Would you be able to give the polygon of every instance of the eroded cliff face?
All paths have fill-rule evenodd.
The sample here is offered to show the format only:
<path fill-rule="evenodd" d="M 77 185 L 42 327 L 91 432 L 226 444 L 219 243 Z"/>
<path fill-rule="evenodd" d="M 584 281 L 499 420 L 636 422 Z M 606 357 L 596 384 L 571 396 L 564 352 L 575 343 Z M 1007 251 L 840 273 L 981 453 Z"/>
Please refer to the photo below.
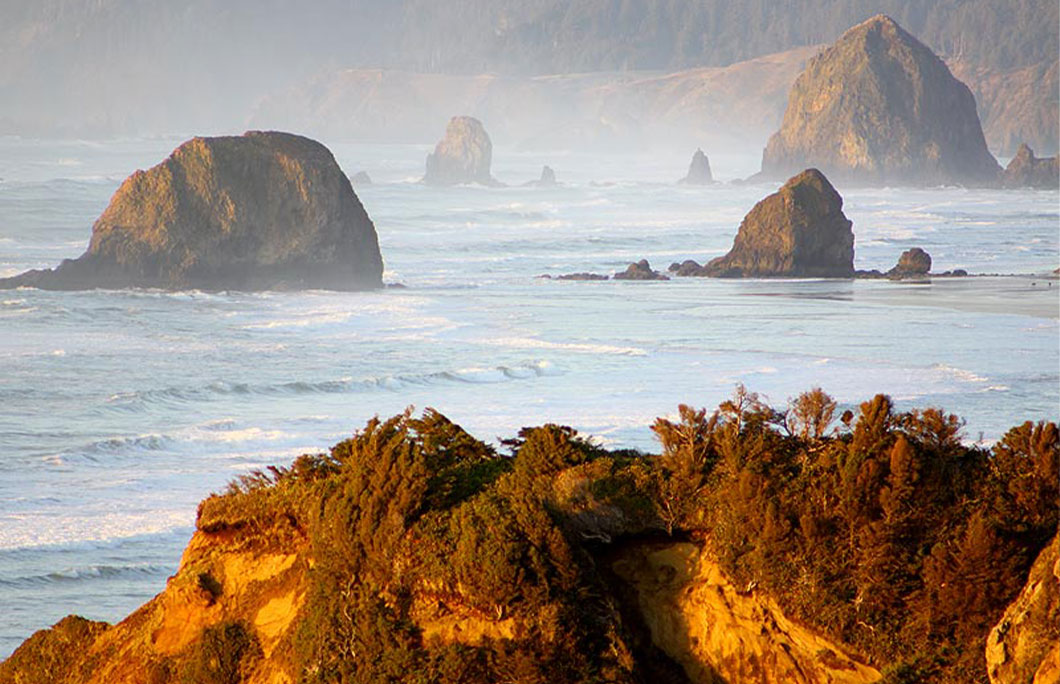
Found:
<path fill-rule="evenodd" d="M 763 154 L 762 173 L 772 177 L 785 176 L 803 167 L 817 167 L 833 178 L 869 184 L 992 184 L 1001 170 L 987 149 L 973 95 L 968 87 L 955 78 L 940 58 L 888 17 L 880 15 L 848 30 L 837 42 L 812 59 L 793 86 L 780 130 L 771 138 Z"/>
<path fill-rule="evenodd" d="M 112 626 L 69 616 L 49 630 L 38 632 L 0 666 L 0 683 L 9 684 L 49 681 L 58 684 L 136 684 L 184 681 L 237 681 L 252 684 L 290 684 L 298 680 L 293 657 L 293 641 L 297 615 L 306 595 L 306 577 L 309 566 L 304 539 L 291 534 L 283 545 L 265 546 L 262 539 L 236 531 L 210 532 L 197 531 L 184 552 L 178 572 L 168 580 L 165 590 L 122 621 Z M 228 656 L 229 661 L 211 664 L 210 660 Z"/>
<path fill-rule="evenodd" d="M 634 588 L 638 605 L 654 644 L 682 666 L 690 681 L 700 684 L 712 684 L 716 682 L 768 683 L 772 682 L 857 684 L 881 680 L 881 673 L 849 652 L 846 648 L 787 618 L 774 601 L 755 592 L 754 587 L 736 587 L 725 576 L 717 563 L 698 545 L 691 543 L 631 545 L 611 563 L 616 574 Z"/>
<path fill-rule="evenodd" d="M 1055 536 L 1052 543 L 1042 551 L 1032 568 L 1025 587 L 990 633 L 986 646 L 986 662 L 988 675 L 992 684 L 1054 684 L 1060 681 L 1060 544 Z"/>

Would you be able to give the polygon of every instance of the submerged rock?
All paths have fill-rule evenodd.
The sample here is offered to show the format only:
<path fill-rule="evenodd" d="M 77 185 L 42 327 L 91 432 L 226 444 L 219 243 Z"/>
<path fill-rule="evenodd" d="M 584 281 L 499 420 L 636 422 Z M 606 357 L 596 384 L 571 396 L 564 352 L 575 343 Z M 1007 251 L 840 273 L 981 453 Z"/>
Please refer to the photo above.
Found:
<path fill-rule="evenodd" d="M 609 276 L 601 274 L 586 272 L 579 272 L 560 275 L 555 279 L 562 280 L 587 281 L 602 281 L 609 280 Z"/>
<path fill-rule="evenodd" d="M 651 269 L 649 262 L 645 258 L 635 263 L 631 263 L 624 272 L 617 273 L 613 276 L 615 280 L 669 280 L 668 277 Z"/>
<path fill-rule="evenodd" d="M 1002 175 L 1002 185 L 1009 188 L 1026 187 L 1054 190 L 1060 188 L 1060 155 L 1046 158 L 1037 158 L 1029 146 L 1025 144 L 1021 144 L 1016 154 L 1005 169 Z"/>
<path fill-rule="evenodd" d="M 94 226 L 88 250 L 78 259 L 64 261 L 56 269 L 32 271 L 0 281 L 0 288 L 27 286 L 61 290 L 140 287 L 174 289 L 247 290 L 318 288 L 341 290 L 381 288 L 382 261 L 373 224 L 331 153 L 323 145 L 307 138 L 280 132 L 249 132 L 241 136 L 195 138 L 179 146 L 168 159 L 147 171 L 138 171 L 126 179 Z"/>
<path fill-rule="evenodd" d="M 899 278 L 926 276 L 931 270 L 932 260 L 929 254 L 921 248 L 916 247 L 902 252 L 897 264 L 886 275 Z"/>
<path fill-rule="evenodd" d="M 426 163 L 425 183 L 435 185 L 452 185 L 470 183 L 489 185 L 497 184 L 490 174 L 492 155 L 492 143 L 481 122 L 477 119 L 467 116 L 456 116 L 451 119 L 447 126 L 445 137 L 436 146 L 434 152 L 428 155 Z"/>
<path fill-rule="evenodd" d="M 793 86 L 780 130 L 772 136 L 763 154 L 762 173 L 771 178 L 782 177 L 808 166 L 817 167 L 833 178 L 871 184 L 994 184 L 1001 169 L 987 148 L 972 93 L 930 49 L 882 14 L 848 30 L 831 46 L 812 59 Z"/>
<path fill-rule="evenodd" d="M 791 178 L 775 193 L 758 202 L 741 223 L 730 252 L 709 262 L 696 275 L 719 277 L 750 277 L 773 276 L 804 277 L 853 277 L 854 236 L 851 229 L 852 223 L 842 212 L 843 199 L 818 169 L 808 169 Z"/>
<path fill-rule="evenodd" d="M 684 178 L 678 183 L 699 185 L 706 184 L 710 184 L 714 182 L 708 157 L 705 154 L 701 149 L 697 149 L 692 158 L 688 172 Z"/>

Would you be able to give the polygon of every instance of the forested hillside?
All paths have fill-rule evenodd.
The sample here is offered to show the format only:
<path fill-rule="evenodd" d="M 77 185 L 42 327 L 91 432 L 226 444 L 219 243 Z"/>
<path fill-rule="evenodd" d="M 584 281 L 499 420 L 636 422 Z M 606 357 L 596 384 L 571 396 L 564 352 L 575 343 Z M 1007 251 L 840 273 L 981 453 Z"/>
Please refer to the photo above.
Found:
<path fill-rule="evenodd" d="M 849 27 L 874 14 L 884 11 L 940 54 L 995 71 L 1057 60 L 1058 6 L 1052 0 L 938 0 L 802 0 L 780 4 L 769 0 L 508 0 L 320 0 L 310 3 L 287 0 L 192 0 L 178 4 L 163 0 L 11 0 L 0 6 L 0 132 L 94 134 L 152 132 L 241 126 L 254 102 L 329 69 L 375 67 L 454 74 L 489 73 L 524 75 L 619 70 L 675 70 L 700 66 L 721 66 L 797 46 L 830 42 Z"/>

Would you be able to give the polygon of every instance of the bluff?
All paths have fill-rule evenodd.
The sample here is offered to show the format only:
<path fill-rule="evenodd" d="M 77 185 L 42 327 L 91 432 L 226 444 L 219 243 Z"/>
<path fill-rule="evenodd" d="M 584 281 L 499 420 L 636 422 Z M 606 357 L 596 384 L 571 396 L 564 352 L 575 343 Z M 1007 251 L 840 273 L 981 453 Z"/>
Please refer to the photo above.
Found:
<path fill-rule="evenodd" d="M 1029 187 L 1043 189 L 1060 189 L 1060 155 L 1047 158 L 1037 158 L 1029 146 L 1025 144 L 1021 144 L 1017 152 L 1003 172 L 1001 179 L 1002 185 L 1006 187 Z"/>
<path fill-rule="evenodd" d="M 200 504 L 194 535 L 164 591 L 115 626 L 72 617 L 32 636 L 0 666 L 0 684 L 174 684 L 191 682 L 272 684 L 400 681 L 465 682 L 709 684 L 717 681 L 870 682 L 890 673 L 892 681 L 984 682 L 983 643 L 1003 615 L 1021 645 L 1010 652 L 1034 656 L 1049 639 L 1056 595 L 1035 558 L 1056 534 L 1060 435 L 1052 422 L 1013 427 L 990 451 L 962 442 L 959 418 L 935 409 L 900 412 L 881 394 L 835 421 L 836 401 L 817 388 L 777 411 L 742 388 L 712 414 L 685 406 L 652 426 L 662 446 L 659 454 L 605 448 L 555 423 L 525 429 L 504 442 L 505 455 L 434 411 L 376 419 L 326 453 L 300 456 L 292 465 L 249 474 Z"/>
<path fill-rule="evenodd" d="M 825 176 L 818 169 L 807 169 L 790 179 L 775 193 L 758 202 L 742 221 L 730 252 L 709 262 L 694 275 L 721 277 L 751 277 L 774 276 L 803 277 L 853 277 L 854 236 L 851 228 L 852 223 L 842 212 L 843 200 Z"/>
<path fill-rule="evenodd" d="M 316 141 L 288 133 L 251 131 L 241 136 L 195 138 L 179 146 L 166 160 L 146 171 L 138 171 L 125 180 L 93 227 L 89 248 L 80 258 L 64 261 L 56 269 L 32 271 L 0 281 L 0 288 L 31 286 L 46 289 L 137 288 L 247 290 L 315 288 L 353 290 L 381 287 L 382 262 L 374 225 L 329 150 Z"/>
<path fill-rule="evenodd" d="M 437 185 L 451 185 L 469 183 L 477 183 L 491 185 L 496 183 L 490 172 L 492 156 L 492 143 L 481 122 L 477 119 L 467 116 L 455 116 L 449 121 L 444 138 L 438 142 L 433 153 L 429 154 L 426 161 L 426 171 L 423 181 L 428 184 Z"/>
<path fill-rule="evenodd" d="M 835 179 L 868 184 L 931 185 L 951 183 L 977 185 L 994 183 L 1000 168 L 988 150 L 971 90 L 953 76 L 943 61 L 889 17 L 879 15 L 848 30 L 836 42 L 812 59 L 792 87 L 780 130 L 771 137 L 763 153 L 762 174 L 780 178 L 804 167 L 816 166 Z"/>

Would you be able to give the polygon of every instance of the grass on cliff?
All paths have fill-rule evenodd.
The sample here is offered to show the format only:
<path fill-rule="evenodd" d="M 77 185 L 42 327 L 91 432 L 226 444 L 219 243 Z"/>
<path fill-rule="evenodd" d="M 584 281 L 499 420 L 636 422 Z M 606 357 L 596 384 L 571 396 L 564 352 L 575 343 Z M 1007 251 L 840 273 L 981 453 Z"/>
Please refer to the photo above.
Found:
<path fill-rule="evenodd" d="M 808 392 L 777 411 L 743 388 L 714 412 L 682 406 L 675 420 L 659 418 L 653 427 L 662 447 L 660 455 L 605 451 L 563 425 L 526 428 L 499 453 L 436 412 L 375 420 L 326 454 L 300 457 L 291 467 L 247 476 L 200 506 L 198 525 L 203 530 L 247 529 L 274 544 L 290 533 L 307 536 L 315 563 L 295 645 L 306 682 L 456 681 L 583 682 L 683 681 L 679 668 L 658 677 L 635 627 L 623 622 L 617 599 L 602 566 L 602 551 L 627 538 L 649 535 L 698 539 L 710 548 L 734 582 L 772 595 L 790 615 L 856 648 L 893 681 L 986 682 L 982 647 L 987 633 L 1022 587 L 1029 566 L 1057 529 L 1060 436 L 1053 422 L 1014 426 L 991 450 L 963 443 L 961 419 L 934 408 L 898 413 L 889 398 L 881 394 L 838 417 L 836 403 L 820 389 Z M 426 639 L 421 628 L 425 608 L 512 627 L 506 636 L 487 635 L 474 646 Z"/>

